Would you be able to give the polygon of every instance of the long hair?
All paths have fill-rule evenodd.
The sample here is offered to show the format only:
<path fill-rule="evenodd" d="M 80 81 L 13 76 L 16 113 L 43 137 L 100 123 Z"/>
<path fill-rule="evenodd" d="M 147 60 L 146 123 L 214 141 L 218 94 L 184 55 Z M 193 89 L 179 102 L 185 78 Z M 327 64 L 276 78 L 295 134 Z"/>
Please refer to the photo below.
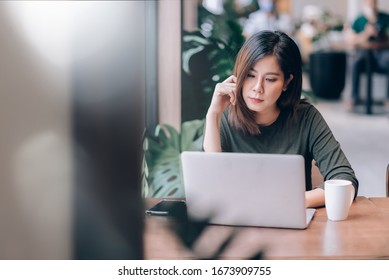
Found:
<path fill-rule="evenodd" d="M 282 32 L 278 31 L 262 31 L 253 35 L 244 43 L 237 56 L 234 69 L 234 74 L 237 78 L 236 89 L 236 95 L 237 101 L 235 106 L 230 106 L 229 123 L 234 127 L 242 130 L 246 133 L 253 135 L 260 134 L 260 129 L 255 120 L 255 113 L 248 108 L 243 98 L 242 88 L 245 80 L 251 68 L 261 59 L 271 55 L 275 57 L 284 75 L 284 79 L 288 79 L 292 73 L 293 78 L 288 85 L 287 90 L 283 92 L 277 101 L 277 105 L 281 111 L 288 111 L 293 115 L 297 109 L 300 102 L 302 89 L 302 64 L 301 55 L 298 46 L 289 36 Z"/>

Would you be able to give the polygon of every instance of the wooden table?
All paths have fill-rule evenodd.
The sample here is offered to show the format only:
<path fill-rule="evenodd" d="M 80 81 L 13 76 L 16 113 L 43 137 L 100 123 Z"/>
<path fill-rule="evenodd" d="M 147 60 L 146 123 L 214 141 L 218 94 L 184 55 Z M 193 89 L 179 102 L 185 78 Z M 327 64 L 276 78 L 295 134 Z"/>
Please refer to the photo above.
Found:
<path fill-rule="evenodd" d="M 221 257 L 228 259 L 246 259 L 255 252 L 262 250 L 266 259 L 389 259 L 389 198 L 372 198 L 358 197 L 351 207 L 348 219 L 340 222 L 332 222 L 327 219 L 325 208 L 319 208 L 308 228 L 304 230 L 249 227 L 238 227 L 214 225 L 210 225 L 196 246 L 196 253 L 189 251 L 182 246 L 175 234 L 168 229 L 169 218 L 165 217 L 146 216 L 145 225 L 144 246 L 146 259 L 186 259 L 197 258 L 203 255 L 208 251 L 212 251 L 215 245 L 223 241 L 233 230 L 238 230 L 237 235 L 233 242 Z M 146 199 L 146 207 L 150 207 L 159 201 L 159 199 Z"/>

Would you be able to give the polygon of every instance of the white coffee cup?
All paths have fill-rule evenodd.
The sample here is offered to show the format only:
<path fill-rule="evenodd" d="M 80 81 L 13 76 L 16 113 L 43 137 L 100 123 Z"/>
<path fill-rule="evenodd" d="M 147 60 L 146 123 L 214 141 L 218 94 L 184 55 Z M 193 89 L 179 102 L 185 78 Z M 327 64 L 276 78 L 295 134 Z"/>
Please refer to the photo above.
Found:
<path fill-rule="evenodd" d="M 325 205 L 328 219 L 334 221 L 339 221 L 347 219 L 348 215 L 349 209 L 353 201 L 355 190 L 351 182 L 352 181 L 337 179 L 333 179 L 325 181 Z"/>

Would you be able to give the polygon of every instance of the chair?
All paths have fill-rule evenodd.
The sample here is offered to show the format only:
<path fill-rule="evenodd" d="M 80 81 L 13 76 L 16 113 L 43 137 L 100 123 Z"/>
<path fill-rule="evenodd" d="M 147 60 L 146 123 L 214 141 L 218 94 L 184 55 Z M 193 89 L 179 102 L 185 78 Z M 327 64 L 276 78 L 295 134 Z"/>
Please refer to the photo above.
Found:
<path fill-rule="evenodd" d="M 366 114 L 370 114 L 369 115 L 373 114 L 372 106 L 375 105 L 383 105 L 383 103 L 381 102 L 374 102 L 373 100 L 372 93 L 372 89 L 373 87 L 372 82 L 373 74 L 375 73 L 385 75 L 387 75 L 387 73 L 384 69 L 380 68 L 377 64 L 373 62 L 372 57 L 372 50 L 366 50 L 365 62 L 365 66 L 363 70 L 366 74 L 367 80 L 367 87 L 366 92 L 367 94 L 365 103 L 366 109 Z"/>
<path fill-rule="evenodd" d="M 389 197 L 389 163 L 388 166 L 386 168 L 386 197 Z"/>

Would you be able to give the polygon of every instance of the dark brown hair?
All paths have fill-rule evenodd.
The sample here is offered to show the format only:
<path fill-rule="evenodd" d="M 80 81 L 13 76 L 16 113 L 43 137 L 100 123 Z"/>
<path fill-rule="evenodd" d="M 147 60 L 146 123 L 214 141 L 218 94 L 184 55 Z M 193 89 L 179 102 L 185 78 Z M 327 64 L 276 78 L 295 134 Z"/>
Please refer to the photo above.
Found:
<path fill-rule="evenodd" d="M 284 79 L 288 79 L 292 73 L 293 78 L 289 84 L 286 91 L 282 93 L 277 101 L 277 105 L 281 111 L 288 111 L 293 115 L 300 103 L 302 87 L 302 66 L 301 55 L 298 46 L 289 36 L 282 32 L 278 31 L 262 31 L 253 35 L 244 43 L 237 56 L 234 69 L 234 74 L 237 78 L 236 89 L 236 93 L 237 101 L 235 106 L 230 106 L 229 123 L 234 127 L 242 130 L 246 133 L 253 135 L 260 133 L 260 128 L 255 119 L 255 113 L 248 108 L 243 98 L 242 90 L 244 82 L 250 70 L 255 64 L 258 61 L 266 56 L 275 56 L 284 75 Z"/>

